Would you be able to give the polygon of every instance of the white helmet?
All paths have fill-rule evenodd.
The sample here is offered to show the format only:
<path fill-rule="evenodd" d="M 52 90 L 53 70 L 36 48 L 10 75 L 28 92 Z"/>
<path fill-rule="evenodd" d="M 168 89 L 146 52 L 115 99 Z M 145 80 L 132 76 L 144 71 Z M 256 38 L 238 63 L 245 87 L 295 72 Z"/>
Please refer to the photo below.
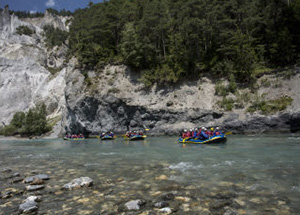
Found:
<path fill-rule="evenodd" d="M 185 130 L 184 128 L 184 132 L 187 132 L 186 128 Z"/>

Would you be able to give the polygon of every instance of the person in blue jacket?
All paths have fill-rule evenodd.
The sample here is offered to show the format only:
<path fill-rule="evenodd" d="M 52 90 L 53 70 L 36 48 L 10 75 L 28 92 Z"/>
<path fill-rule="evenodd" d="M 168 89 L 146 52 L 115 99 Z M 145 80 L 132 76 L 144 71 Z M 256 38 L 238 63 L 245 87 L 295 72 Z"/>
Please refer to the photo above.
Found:
<path fill-rule="evenodd" d="M 220 131 L 219 127 L 216 127 L 215 132 L 214 130 L 213 136 L 223 135 L 224 134 Z"/>
<path fill-rule="evenodd" d="M 204 127 L 203 126 L 201 133 L 200 132 L 200 137 L 198 137 L 202 140 L 208 139 L 208 135 L 204 132 L 208 130 Z"/>

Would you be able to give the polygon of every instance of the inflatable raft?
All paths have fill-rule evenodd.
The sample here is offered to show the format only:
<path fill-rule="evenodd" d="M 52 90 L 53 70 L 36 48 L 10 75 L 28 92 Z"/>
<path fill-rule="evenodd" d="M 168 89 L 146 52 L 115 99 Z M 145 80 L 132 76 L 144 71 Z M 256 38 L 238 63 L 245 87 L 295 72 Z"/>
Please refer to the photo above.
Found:
<path fill-rule="evenodd" d="M 210 144 L 221 143 L 225 143 L 227 140 L 226 135 L 217 135 L 205 140 L 196 139 L 192 138 L 187 139 L 179 138 L 179 143 L 197 144 Z"/>
<path fill-rule="evenodd" d="M 135 135 L 130 137 L 124 136 L 125 141 L 126 140 L 134 141 L 139 140 L 145 140 L 143 139 L 147 136 L 145 135 Z"/>
<path fill-rule="evenodd" d="M 69 138 L 65 137 L 62 139 L 67 140 L 85 140 L 84 136 L 83 138 Z"/>
<path fill-rule="evenodd" d="M 114 138 L 114 137 L 107 135 L 104 136 L 99 138 L 102 140 L 113 140 Z"/>

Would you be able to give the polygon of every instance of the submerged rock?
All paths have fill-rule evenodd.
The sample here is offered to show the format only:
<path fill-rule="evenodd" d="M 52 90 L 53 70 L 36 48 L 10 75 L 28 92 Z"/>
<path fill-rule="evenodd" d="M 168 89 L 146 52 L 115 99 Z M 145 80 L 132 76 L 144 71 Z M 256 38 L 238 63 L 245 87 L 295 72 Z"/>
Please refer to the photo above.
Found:
<path fill-rule="evenodd" d="M 9 191 L 5 193 L 1 196 L 0 194 L 0 198 L 5 199 L 11 198 L 13 193 L 10 191 Z"/>
<path fill-rule="evenodd" d="M 33 212 L 38 210 L 37 200 L 38 201 L 40 201 L 40 197 L 34 196 L 29 196 L 24 202 L 24 203 L 19 206 L 19 210 L 21 213 L 25 213 L 25 214 Z"/>
<path fill-rule="evenodd" d="M 19 172 L 15 172 L 12 176 L 13 177 L 19 177 L 20 175 L 20 173 Z"/>
<path fill-rule="evenodd" d="M 28 185 L 30 186 L 26 186 L 26 190 L 29 191 L 34 191 L 42 189 L 46 186 L 43 185 Z"/>
<path fill-rule="evenodd" d="M 156 202 L 154 205 L 154 207 L 159 208 L 164 208 L 169 206 L 169 203 L 165 201 L 160 201 L 162 202 Z"/>
<path fill-rule="evenodd" d="M 159 210 L 159 212 L 163 214 L 171 214 L 172 213 L 172 209 L 168 207 L 166 207 Z"/>
<path fill-rule="evenodd" d="M 2 172 L 4 173 L 8 173 L 12 172 L 12 170 L 8 168 L 5 168 L 5 170 L 4 168 Z"/>
<path fill-rule="evenodd" d="M 17 183 L 23 181 L 24 178 L 22 177 L 15 177 L 17 178 L 13 178 L 11 181 L 11 183 Z"/>
<path fill-rule="evenodd" d="M 46 174 L 37 174 L 39 175 L 32 176 L 25 178 L 23 182 L 26 183 L 32 183 L 34 181 L 39 179 L 40 180 L 48 180 L 51 178 Z"/>
<path fill-rule="evenodd" d="M 163 199 L 165 201 L 174 200 L 175 199 L 175 195 L 172 193 L 168 193 L 163 195 L 162 194 L 161 199 Z"/>
<path fill-rule="evenodd" d="M 45 183 L 44 180 L 37 178 L 36 178 L 29 184 L 32 185 L 41 185 Z"/>
<path fill-rule="evenodd" d="M 126 203 L 125 204 L 125 208 L 128 210 L 140 210 L 141 206 L 145 204 L 145 202 L 141 200 L 133 200 L 131 201 L 130 201 Z"/>
<path fill-rule="evenodd" d="M 91 178 L 87 177 L 81 177 L 76 179 L 75 179 L 68 183 L 64 185 L 63 185 L 62 189 L 65 190 L 70 190 L 79 188 L 84 187 L 89 187 L 93 185 L 93 180 Z"/>

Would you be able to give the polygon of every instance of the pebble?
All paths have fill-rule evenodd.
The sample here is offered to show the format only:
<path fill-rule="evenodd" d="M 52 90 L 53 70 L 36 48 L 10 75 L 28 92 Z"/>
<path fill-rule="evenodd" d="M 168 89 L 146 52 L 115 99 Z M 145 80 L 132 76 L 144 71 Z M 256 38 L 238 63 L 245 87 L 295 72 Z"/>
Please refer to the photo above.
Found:
<path fill-rule="evenodd" d="M 175 197 L 173 193 L 169 193 L 162 195 L 161 198 L 166 201 L 173 200 L 175 199 Z"/>
<path fill-rule="evenodd" d="M 234 199 L 234 203 L 235 202 L 240 206 L 244 206 L 247 204 L 243 201 L 238 199 Z"/>
<path fill-rule="evenodd" d="M 126 203 L 125 204 L 125 208 L 128 210 L 139 210 L 140 208 L 144 203 L 143 201 L 138 199 L 139 200 L 133 200 Z"/>
<path fill-rule="evenodd" d="M 21 175 L 19 174 L 21 173 L 17 172 L 13 174 L 12 177 L 17 177 Z"/>
<path fill-rule="evenodd" d="M 43 180 L 39 178 L 34 178 L 34 179 L 31 183 L 30 181 L 30 185 L 41 185 L 45 183 L 44 180 Z"/>
<path fill-rule="evenodd" d="M 171 214 L 172 213 L 172 209 L 168 207 L 167 207 L 160 209 L 159 212 L 165 214 Z"/>
<path fill-rule="evenodd" d="M 183 202 L 189 202 L 190 200 L 190 198 L 188 197 L 177 196 L 179 197 L 175 197 L 175 199 Z"/>
<path fill-rule="evenodd" d="M 61 189 L 66 190 L 70 190 L 79 188 L 84 187 L 88 187 L 93 185 L 93 180 L 91 178 L 87 177 L 81 177 L 76 179 L 75 179 L 68 183 L 64 185 L 63 186 Z"/>
<path fill-rule="evenodd" d="M 19 206 L 19 211 L 22 213 L 30 213 L 38 210 L 37 200 L 38 202 L 40 199 L 39 197 L 35 196 L 29 196 L 24 202 L 24 203 Z"/>
<path fill-rule="evenodd" d="M 168 180 L 168 177 L 165 175 L 161 175 L 159 176 L 158 176 L 154 179 L 157 180 Z"/>
<path fill-rule="evenodd" d="M 23 182 L 26 183 L 31 183 L 35 180 L 37 179 L 44 180 L 48 180 L 51 178 L 46 174 L 37 174 L 39 175 L 32 176 L 25 178 Z"/>
<path fill-rule="evenodd" d="M 16 177 L 18 178 L 14 178 L 11 180 L 11 184 L 14 183 L 18 183 L 22 181 L 23 181 L 24 178 Z"/>
<path fill-rule="evenodd" d="M 4 168 L 2 172 L 4 173 L 8 173 L 12 172 L 12 170 L 8 168 L 5 168 L 5 170 Z"/>
<path fill-rule="evenodd" d="M 154 204 L 154 207 L 159 208 L 164 208 L 169 206 L 169 203 L 165 201 L 161 201 L 163 202 L 158 202 Z"/>
<path fill-rule="evenodd" d="M 43 185 L 28 185 L 27 187 L 26 185 L 26 190 L 29 191 L 34 191 L 42 189 L 46 186 Z"/>

